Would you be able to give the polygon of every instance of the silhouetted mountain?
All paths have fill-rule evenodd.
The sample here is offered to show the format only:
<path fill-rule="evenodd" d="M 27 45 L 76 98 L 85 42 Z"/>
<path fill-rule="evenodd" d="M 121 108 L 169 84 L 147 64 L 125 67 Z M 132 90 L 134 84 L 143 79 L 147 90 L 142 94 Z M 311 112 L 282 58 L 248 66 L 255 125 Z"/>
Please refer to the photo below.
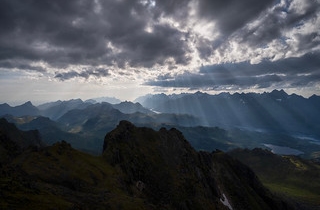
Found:
<path fill-rule="evenodd" d="M 157 107 L 160 104 L 158 103 L 163 103 L 169 100 L 177 99 L 187 95 L 189 95 L 185 93 L 177 94 L 167 95 L 163 93 L 159 94 L 151 95 L 153 94 L 148 94 L 144 96 L 139 97 L 133 101 L 136 102 L 137 102 L 143 105 L 144 107 L 152 109 L 153 108 Z"/>
<path fill-rule="evenodd" d="M 134 103 L 126 101 L 118 104 L 114 104 L 113 107 L 121 112 L 126 114 L 130 114 L 138 112 L 146 114 L 155 114 L 154 112 L 150 111 L 151 110 L 145 108 L 139 103 Z"/>
<path fill-rule="evenodd" d="M 35 116 L 40 114 L 39 109 L 38 111 L 37 107 L 33 106 L 31 102 L 29 101 L 23 104 L 18 106 L 12 107 L 5 103 L 0 105 L 0 116 L 6 115 L 7 114 L 15 116 L 21 116 L 30 115 Z"/>
<path fill-rule="evenodd" d="M 38 106 L 38 107 L 41 111 L 41 115 L 48 117 L 51 119 L 56 120 L 62 116 L 69 111 L 75 109 L 83 109 L 92 104 L 88 102 L 84 102 L 80 99 L 70 99 L 72 100 L 64 101 L 59 101 L 43 104 Z"/>
<path fill-rule="evenodd" d="M 227 128 L 234 127 L 246 129 L 263 129 L 273 131 L 291 133 L 299 133 L 309 135 L 316 135 L 320 136 L 320 123 L 319 96 L 313 96 L 308 99 L 294 94 L 289 95 L 282 90 L 275 90 L 270 93 L 264 93 L 260 94 L 254 93 L 241 94 L 237 93 L 233 94 L 223 93 L 216 95 L 211 95 L 199 92 L 171 98 L 163 94 L 162 95 L 148 96 L 141 103 L 143 106 L 162 113 L 188 114 L 199 117 L 202 121 L 202 125 L 207 126 L 219 126 Z"/>
<path fill-rule="evenodd" d="M 316 107 L 320 107 L 320 97 L 316 95 L 311 95 L 313 96 L 309 97 L 309 99 L 313 105 L 314 104 Z"/>
<path fill-rule="evenodd" d="M 12 108 L 11 106 L 6 103 L 2 104 L 0 104 L 0 111 L 1 115 L 4 115 L 8 113 L 8 111 L 9 113 Z"/>
<path fill-rule="evenodd" d="M 277 91 L 279 90 L 273 90 L 273 91 L 269 93 L 269 96 L 277 100 L 283 100 L 287 99 L 289 95 L 282 89 L 281 90 Z"/>
<path fill-rule="evenodd" d="M 114 97 L 97 97 L 99 98 L 94 98 L 86 100 L 85 102 L 89 102 L 92 103 L 90 102 L 99 103 L 106 102 L 112 104 L 117 104 L 121 102 L 122 101 Z"/>

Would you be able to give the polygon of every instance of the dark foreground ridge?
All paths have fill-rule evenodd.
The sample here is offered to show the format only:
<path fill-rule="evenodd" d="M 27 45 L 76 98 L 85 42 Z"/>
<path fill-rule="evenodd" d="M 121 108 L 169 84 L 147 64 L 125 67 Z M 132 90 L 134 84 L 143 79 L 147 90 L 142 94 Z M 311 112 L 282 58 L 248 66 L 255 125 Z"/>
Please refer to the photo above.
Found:
<path fill-rule="evenodd" d="M 74 149 L 67 143 L 63 141 L 48 147 L 33 147 L 21 148 L 2 128 L 0 151 L 1 156 L 11 154 L 0 166 L 0 209 L 183 209 L 279 209 L 294 209 L 294 207 L 276 197 L 264 188 L 256 176 L 249 168 L 222 152 L 218 151 L 212 153 L 202 152 L 196 152 L 185 139 L 179 130 L 173 129 L 161 129 L 157 132 L 148 128 L 139 128 L 126 121 L 122 121 L 115 129 L 106 135 L 103 148 L 103 155 L 98 157 L 83 153 Z M 15 152 L 18 147 L 20 152 Z M 4 120 L 1 124 L 7 124 Z M 5 145 L 16 145 L 11 147 Z M 24 137 L 24 133 L 20 133 Z"/>

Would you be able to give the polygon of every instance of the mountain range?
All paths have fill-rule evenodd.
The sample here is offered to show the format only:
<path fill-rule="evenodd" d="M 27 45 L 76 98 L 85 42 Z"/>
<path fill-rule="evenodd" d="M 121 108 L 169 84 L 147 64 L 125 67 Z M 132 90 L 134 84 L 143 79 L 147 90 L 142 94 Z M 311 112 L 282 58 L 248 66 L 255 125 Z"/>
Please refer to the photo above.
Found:
<path fill-rule="evenodd" d="M 218 126 L 224 128 L 237 128 L 249 130 L 257 130 L 288 133 L 299 135 L 307 135 L 320 137 L 320 97 L 315 95 L 307 98 L 294 94 L 288 95 L 284 90 L 275 90 L 269 93 L 223 93 L 216 95 L 211 95 L 199 92 L 192 94 L 172 95 L 168 96 L 164 94 L 152 95 L 148 95 L 135 100 L 140 103 L 145 107 L 158 112 L 164 113 L 189 114 L 198 117 L 201 121 L 201 125 L 206 126 Z"/>
<path fill-rule="evenodd" d="M 17 112 L 2 110 L 5 118 L 9 121 L 16 124 L 20 129 L 24 130 L 37 129 L 40 133 L 45 143 L 50 145 L 60 140 L 65 140 L 76 148 L 96 154 L 101 152 L 102 140 L 105 133 L 113 129 L 118 124 L 120 120 L 129 120 L 137 124 L 147 124 L 151 125 L 164 123 L 173 125 L 190 126 L 194 126 L 199 124 L 198 119 L 189 115 L 163 114 L 157 114 L 143 107 L 139 103 L 126 102 L 122 102 L 118 104 L 110 104 L 105 102 L 92 104 L 88 102 L 84 102 L 78 98 L 74 100 L 53 102 L 44 104 L 37 107 L 33 106 L 30 102 L 17 107 L 13 107 L 7 106 L 12 110 L 20 110 Z M 30 106 L 37 111 L 34 115 L 28 111 Z"/>
<path fill-rule="evenodd" d="M 14 107 L 4 104 L 0 105 L 0 114 L 9 121 L 16 124 L 18 128 L 24 130 L 37 129 L 46 144 L 51 145 L 58 141 L 64 140 L 71 144 L 74 148 L 94 154 L 100 153 L 105 133 L 110 131 L 122 120 L 128 120 L 139 126 L 145 126 L 157 129 L 164 127 L 168 129 L 175 127 L 182 131 L 185 136 L 195 149 L 210 151 L 217 149 L 225 151 L 240 147 L 252 149 L 256 147 L 265 148 L 269 145 L 297 150 L 304 158 L 319 158 L 320 142 L 320 116 L 319 112 L 320 103 L 319 96 L 314 95 L 308 98 L 293 94 L 289 95 L 282 90 L 275 90 L 270 93 L 246 93 L 238 94 L 222 93 L 218 95 L 211 95 L 199 92 L 193 94 L 155 95 L 148 95 L 137 99 L 135 103 L 126 101 L 115 104 L 104 102 L 98 103 L 93 100 L 82 101 L 81 99 L 74 99 L 67 101 L 57 101 L 35 106 L 30 102 Z"/>

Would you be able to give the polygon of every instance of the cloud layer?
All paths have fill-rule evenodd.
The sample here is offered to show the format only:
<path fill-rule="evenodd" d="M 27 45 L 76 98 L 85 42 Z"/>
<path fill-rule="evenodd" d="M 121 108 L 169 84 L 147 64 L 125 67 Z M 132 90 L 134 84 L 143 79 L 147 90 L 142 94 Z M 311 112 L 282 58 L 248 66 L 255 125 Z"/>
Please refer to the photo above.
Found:
<path fill-rule="evenodd" d="M 319 54 L 308 54 L 299 58 L 288 58 L 272 62 L 267 60 L 262 61 L 258 64 L 251 64 L 248 62 L 243 62 L 234 64 L 230 63 L 219 64 L 210 66 L 205 66 L 201 67 L 199 73 L 194 73 L 186 72 L 175 77 L 168 75 L 164 76 L 160 76 L 155 80 L 146 81 L 146 85 L 167 87 L 188 88 L 197 88 L 211 90 L 221 90 L 225 89 L 230 90 L 240 90 L 260 88 L 280 88 L 278 87 L 292 88 L 312 86 L 316 84 L 320 81 L 320 73 L 319 69 L 320 65 Z"/>
<path fill-rule="evenodd" d="M 9 71 L 34 72 L 42 76 L 57 80 L 100 78 L 111 79 L 128 79 L 135 80 L 151 86 L 196 88 L 201 87 L 217 87 L 221 88 L 229 86 L 244 88 L 254 87 L 259 88 L 282 84 L 292 87 L 319 85 L 320 57 L 320 2 L 316 0 L 268 0 L 264 1 L 246 0 L 184 0 L 178 1 L 166 0 L 25 0 L 1 0 L 0 5 L 0 71 Z"/>

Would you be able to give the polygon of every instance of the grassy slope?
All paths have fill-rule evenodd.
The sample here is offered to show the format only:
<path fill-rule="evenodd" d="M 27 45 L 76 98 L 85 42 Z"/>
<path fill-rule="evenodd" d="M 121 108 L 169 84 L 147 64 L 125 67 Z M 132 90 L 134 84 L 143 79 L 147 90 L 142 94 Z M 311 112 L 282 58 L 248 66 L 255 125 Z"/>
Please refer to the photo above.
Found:
<path fill-rule="evenodd" d="M 320 166 L 310 161 L 293 156 L 278 156 L 264 150 L 258 149 L 252 150 L 236 150 L 229 153 L 234 157 L 238 159 L 242 162 L 248 165 L 253 169 L 265 186 L 274 192 L 285 197 L 304 203 L 310 204 L 313 206 L 320 206 Z"/>
<path fill-rule="evenodd" d="M 97 157 L 83 153 L 73 149 L 65 143 L 58 143 L 50 147 L 46 148 L 38 152 L 32 151 L 22 154 L 16 158 L 11 166 L 3 167 L 2 172 L 6 175 L 0 177 L 1 193 L 3 199 L 0 199 L 0 209 L 67 209 L 76 207 L 80 207 L 86 209 L 116 209 L 120 208 L 131 209 L 144 209 L 145 207 L 142 200 L 137 198 L 129 197 L 126 192 L 122 190 L 121 183 L 118 182 L 118 177 L 121 176 L 120 171 L 106 163 L 102 157 Z M 95 201 L 100 201 L 98 205 Z"/>

